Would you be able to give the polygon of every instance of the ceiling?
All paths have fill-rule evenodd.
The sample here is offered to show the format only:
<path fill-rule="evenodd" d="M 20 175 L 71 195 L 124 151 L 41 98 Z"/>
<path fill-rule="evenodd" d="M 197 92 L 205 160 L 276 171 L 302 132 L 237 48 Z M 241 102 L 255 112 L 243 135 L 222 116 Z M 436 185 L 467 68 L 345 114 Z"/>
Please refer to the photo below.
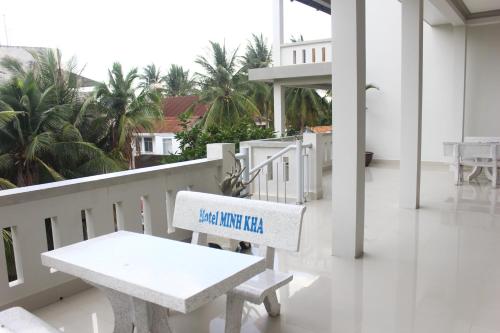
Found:
<path fill-rule="evenodd" d="M 500 10 L 500 0 L 461 0 L 463 3 L 467 8 L 470 13 L 477 13 L 491 11 Z"/>

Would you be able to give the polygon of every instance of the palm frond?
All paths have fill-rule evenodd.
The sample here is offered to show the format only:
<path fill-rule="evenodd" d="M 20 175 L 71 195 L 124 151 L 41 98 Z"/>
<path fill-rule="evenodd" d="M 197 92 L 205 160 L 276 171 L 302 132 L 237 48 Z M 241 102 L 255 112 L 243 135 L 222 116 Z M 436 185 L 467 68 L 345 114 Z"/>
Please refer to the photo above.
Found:
<path fill-rule="evenodd" d="M 59 181 L 64 180 L 64 177 L 51 167 L 40 159 L 39 158 L 35 158 L 35 161 L 52 177 L 54 181 Z"/>
<path fill-rule="evenodd" d="M 0 178 L 0 190 L 9 189 L 17 188 L 16 187 L 16 185 L 15 185 L 11 182 L 8 180 L 4 178 Z M 3 232 L 5 232 L 3 228 L 2 231 Z M 4 241 L 5 239 L 5 233 L 4 236 Z"/>

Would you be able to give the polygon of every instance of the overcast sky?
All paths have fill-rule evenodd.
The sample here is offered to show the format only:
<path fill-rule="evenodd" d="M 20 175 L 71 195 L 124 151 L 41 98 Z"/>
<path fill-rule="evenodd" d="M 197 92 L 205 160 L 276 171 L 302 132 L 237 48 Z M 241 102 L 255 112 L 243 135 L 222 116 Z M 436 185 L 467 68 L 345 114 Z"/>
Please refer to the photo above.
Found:
<path fill-rule="evenodd" d="M 251 33 L 263 33 L 272 43 L 272 0 L 142 0 L 138 1 L 122 0 L 0 0 L 0 44 L 6 44 L 5 21 L 9 45 L 52 47 L 60 48 L 65 58 L 75 55 L 80 65 L 85 65 L 84 75 L 97 80 L 106 79 L 108 69 L 114 61 L 120 61 L 128 70 L 132 67 L 141 67 L 152 62 L 165 69 L 173 63 L 182 65 L 194 71 L 199 70 L 193 62 L 197 55 L 206 53 L 209 40 L 224 42 L 231 48 L 239 47 L 242 52 Z M 303 34 L 306 40 L 330 37 L 330 16 L 296 2 L 285 1 L 285 37 L 287 41 L 291 35 Z"/>

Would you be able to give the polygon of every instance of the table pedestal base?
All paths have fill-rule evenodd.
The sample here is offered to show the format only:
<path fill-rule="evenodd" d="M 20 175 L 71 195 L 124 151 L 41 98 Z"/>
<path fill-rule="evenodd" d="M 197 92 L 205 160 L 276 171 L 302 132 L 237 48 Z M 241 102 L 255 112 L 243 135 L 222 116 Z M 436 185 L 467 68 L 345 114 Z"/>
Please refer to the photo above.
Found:
<path fill-rule="evenodd" d="M 103 292 L 110 302 L 113 309 L 114 317 L 114 333 L 173 333 L 168 322 L 168 309 L 152 303 L 127 295 L 109 288 L 85 281 Z"/>

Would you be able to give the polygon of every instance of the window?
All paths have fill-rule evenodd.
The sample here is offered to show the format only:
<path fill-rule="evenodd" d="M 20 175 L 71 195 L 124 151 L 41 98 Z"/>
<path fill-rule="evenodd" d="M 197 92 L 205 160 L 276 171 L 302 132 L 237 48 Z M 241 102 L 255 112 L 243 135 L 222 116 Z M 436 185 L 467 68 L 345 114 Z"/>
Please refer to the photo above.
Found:
<path fill-rule="evenodd" d="M 168 155 L 173 154 L 172 143 L 172 139 L 168 138 L 163 138 L 163 153 L 164 155 Z"/>
<path fill-rule="evenodd" d="M 144 151 L 147 152 L 153 152 L 153 138 L 147 137 L 145 137 L 144 140 Z"/>

